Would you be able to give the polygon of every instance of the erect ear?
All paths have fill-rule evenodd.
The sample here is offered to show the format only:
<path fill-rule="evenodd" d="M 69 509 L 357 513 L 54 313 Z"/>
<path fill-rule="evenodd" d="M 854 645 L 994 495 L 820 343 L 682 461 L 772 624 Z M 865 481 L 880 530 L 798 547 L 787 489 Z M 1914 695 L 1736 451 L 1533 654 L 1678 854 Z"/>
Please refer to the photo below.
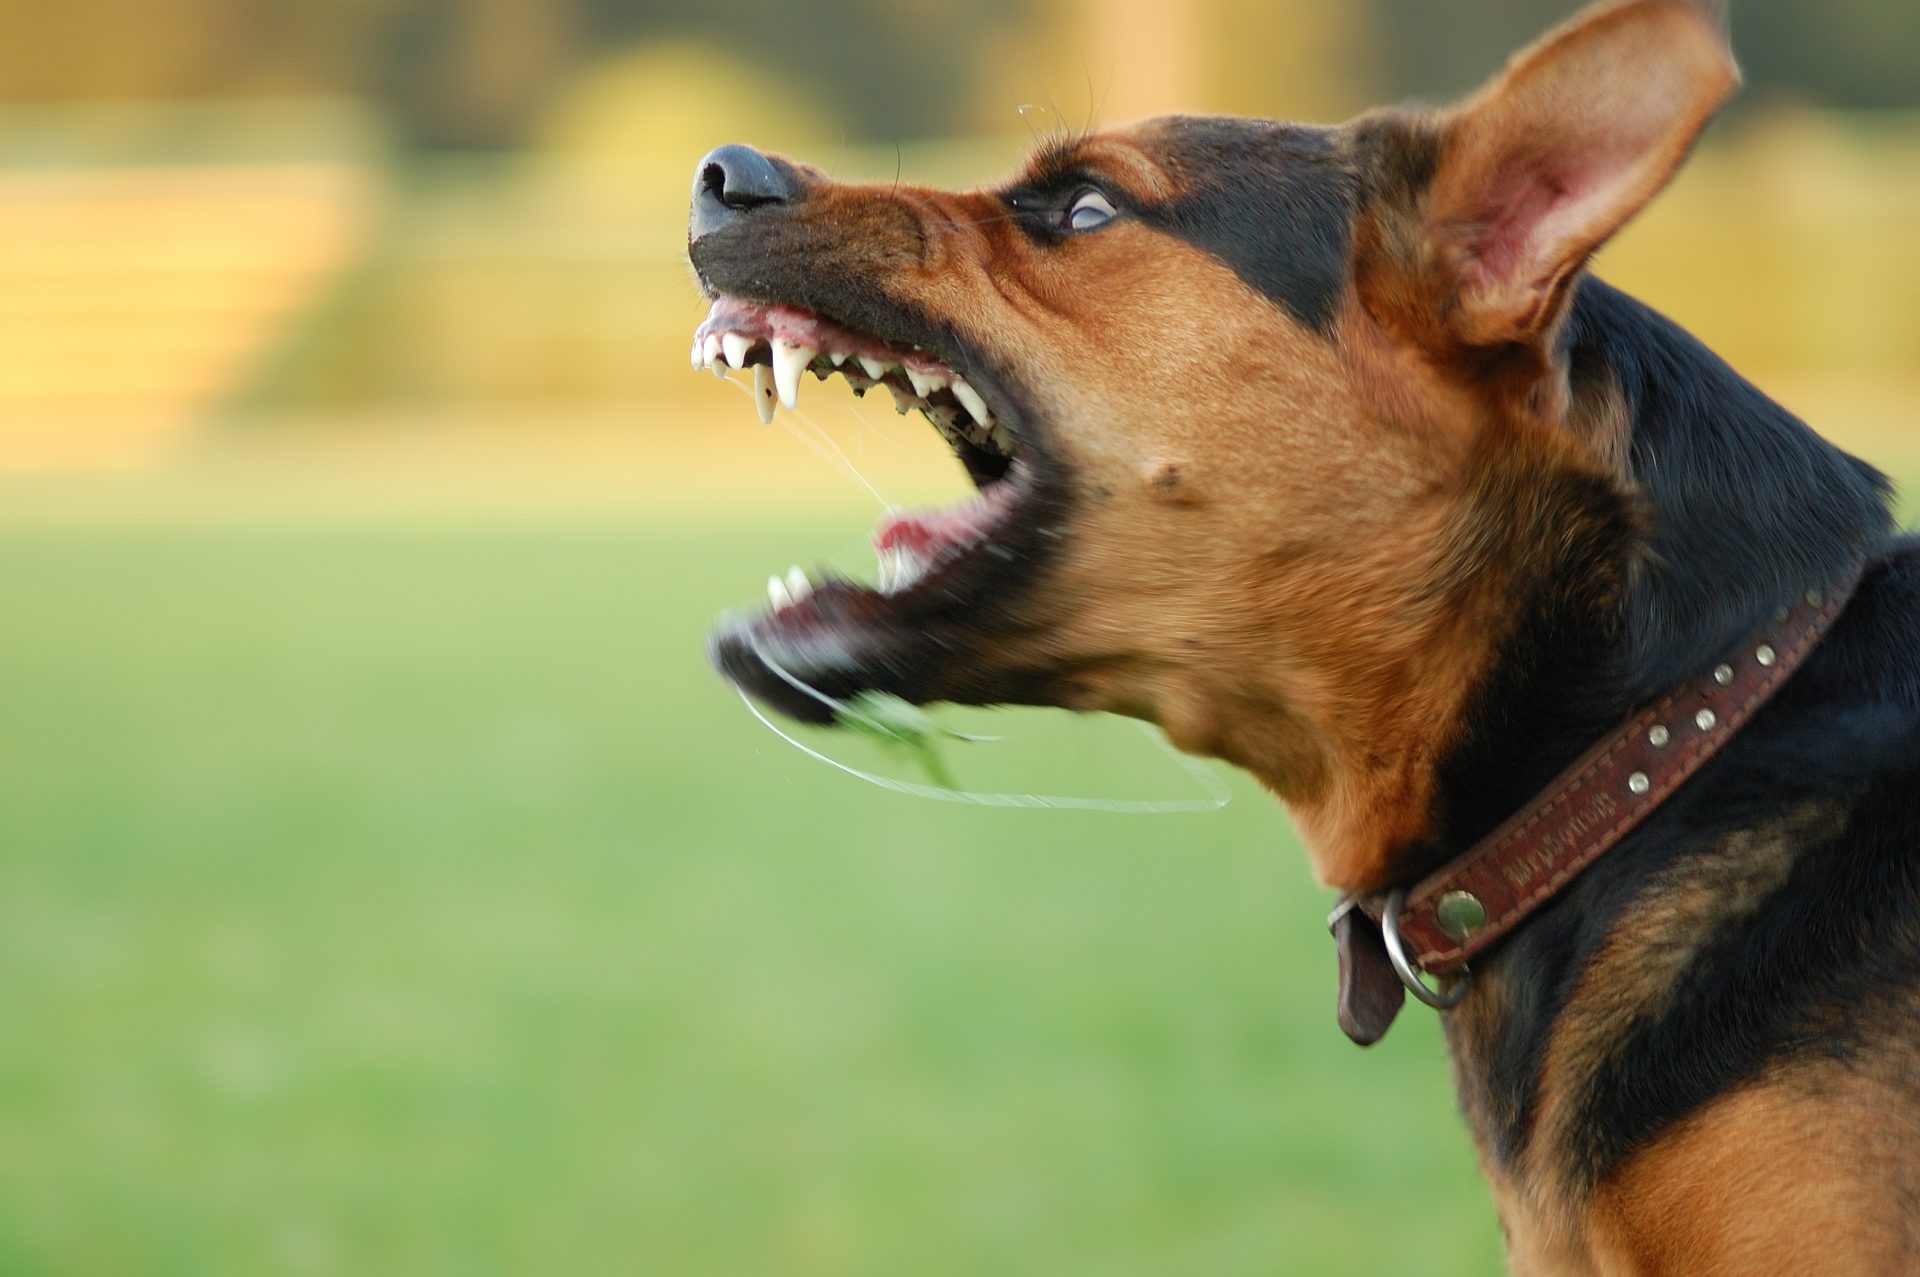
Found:
<path fill-rule="evenodd" d="M 1712 114 L 1739 82 L 1721 27 L 1700 0 L 1630 0 L 1589 9 L 1514 58 L 1501 76 L 1441 117 L 1438 159 L 1423 203 L 1426 280 L 1447 295 L 1436 299 L 1453 343 L 1482 348 L 1535 340 L 1558 318 L 1573 280 L 1591 254 L 1665 185 Z"/>

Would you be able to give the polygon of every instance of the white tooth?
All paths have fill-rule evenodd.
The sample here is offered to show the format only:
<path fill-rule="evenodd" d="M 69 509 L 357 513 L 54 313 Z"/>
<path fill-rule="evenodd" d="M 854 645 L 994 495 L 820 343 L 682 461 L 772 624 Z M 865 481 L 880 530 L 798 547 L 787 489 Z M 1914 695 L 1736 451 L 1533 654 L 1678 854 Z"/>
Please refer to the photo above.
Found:
<path fill-rule="evenodd" d="M 885 362 L 864 357 L 859 357 L 858 362 L 865 373 L 876 382 L 882 380 L 893 365 Z"/>
<path fill-rule="evenodd" d="M 700 337 L 696 334 L 692 341 L 691 356 L 691 366 L 694 371 L 699 371 L 704 367 L 703 346 Z"/>
<path fill-rule="evenodd" d="M 754 365 L 754 397 L 756 409 L 762 424 L 770 423 L 773 419 L 775 410 L 775 392 L 771 371 L 767 365 Z"/>
<path fill-rule="evenodd" d="M 780 402 L 789 409 L 796 407 L 800 373 L 811 363 L 817 352 L 812 348 L 776 337 L 772 343 L 772 360 L 775 380 Z"/>
<path fill-rule="evenodd" d="M 793 601 L 784 582 L 777 575 L 768 577 L 767 592 L 769 602 L 776 611 L 790 606 Z"/>
<path fill-rule="evenodd" d="M 797 602 L 810 596 L 813 586 L 806 573 L 797 565 L 790 568 L 786 578 L 786 583 L 790 597 Z"/>
<path fill-rule="evenodd" d="M 702 361 L 705 366 L 711 367 L 720 359 L 721 351 L 721 337 L 717 334 L 709 334 L 705 339 L 702 350 Z"/>
<path fill-rule="evenodd" d="M 893 397 L 897 413 L 904 416 L 917 405 L 918 401 L 909 393 L 890 383 L 886 383 Z"/>
<path fill-rule="evenodd" d="M 881 565 L 880 586 L 883 593 L 896 594 L 905 590 L 924 575 L 929 564 L 908 547 L 895 547 L 879 556 Z"/>
<path fill-rule="evenodd" d="M 829 352 L 828 357 L 832 365 L 837 368 L 843 365 L 848 357 L 847 353 L 835 351 L 837 352 Z"/>
<path fill-rule="evenodd" d="M 923 398 L 948 384 L 947 378 L 938 371 L 919 372 L 910 366 L 905 366 L 904 370 L 914 390 L 915 394 Z"/>
<path fill-rule="evenodd" d="M 722 350 L 727 364 L 735 370 L 744 367 L 747 355 L 754 342 L 744 334 L 736 332 L 728 332 L 721 339 Z"/>
<path fill-rule="evenodd" d="M 993 422 L 991 415 L 980 395 L 967 383 L 957 377 L 952 383 L 951 388 L 958 401 L 975 420 L 983 425 L 989 425 Z"/>

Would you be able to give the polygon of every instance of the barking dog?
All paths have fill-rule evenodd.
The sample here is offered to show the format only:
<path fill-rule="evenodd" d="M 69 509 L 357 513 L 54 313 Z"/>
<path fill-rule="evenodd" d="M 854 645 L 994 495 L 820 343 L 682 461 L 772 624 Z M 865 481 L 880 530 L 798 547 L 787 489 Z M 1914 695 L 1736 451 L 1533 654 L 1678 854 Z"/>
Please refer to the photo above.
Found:
<path fill-rule="evenodd" d="M 1322 881 L 1341 891 L 1342 1025 L 1363 1042 L 1384 1032 L 1405 987 L 1443 1010 L 1458 1088 L 1519 1274 L 1884 1274 L 1920 1271 L 1920 556 L 1893 532 L 1882 477 L 1824 442 L 1662 317 L 1584 273 L 1587 258 L 1665 184 L 1738 78 L 1718 24 L 1690 0 L 1634 0 L 1590 10 L 1527 51 L 1475 97 L 1442 112 L 1380 111 L 1335 128 L 1185 116 L 1044 147 L 1010 185 L 972 193 L 833 183 L 805 165 L 729 145 L 696 170 L 689 256 L 715 307 L 695 340 L 694 363 L 752 367 L 764 412 L 795 397 L 802 371 L 885 387 L 938 426 L 979 488 L 960 508 L 881 524 L 881 583 L 777 581 L 769 610 L 715 631 L 715 663 L 736 684 L 800 719 L 866 689 L 924 701 L 1045 704 L 1148 718 L 1181 747 L 1246 767 L 1285 801 Z"/>

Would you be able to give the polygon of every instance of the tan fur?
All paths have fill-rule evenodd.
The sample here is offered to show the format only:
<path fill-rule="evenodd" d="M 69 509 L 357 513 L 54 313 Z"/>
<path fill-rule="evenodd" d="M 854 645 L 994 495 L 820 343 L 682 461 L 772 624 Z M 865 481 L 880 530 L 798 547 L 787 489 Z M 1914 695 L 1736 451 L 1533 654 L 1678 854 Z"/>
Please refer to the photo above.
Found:
<path fill-rule="evenodd" d="M 1834 1063 L 1794 1070 L 1717 1099 L 1626 1165 L 1615 1181 L 1595 1194 L 1590 1220 L 1596 1273 L 1611 1277 L 1829 1277 L 1908 1273 L 1920 1266 L 1920 1221 L 1916 1221 L 1912 1151 L 1920 1134 L 1913 1087 Z"/>

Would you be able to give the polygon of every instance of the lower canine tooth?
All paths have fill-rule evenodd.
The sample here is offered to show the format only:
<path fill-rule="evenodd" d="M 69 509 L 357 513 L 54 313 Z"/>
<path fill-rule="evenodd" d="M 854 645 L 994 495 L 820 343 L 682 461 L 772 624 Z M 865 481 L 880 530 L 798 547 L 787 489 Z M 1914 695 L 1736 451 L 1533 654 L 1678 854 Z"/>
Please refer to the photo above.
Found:
<path fill-rule="evenodd" d="M 770 423 L 773 419 L 775 410 L 775 390 L 771 371 L 767 365 L 754 365 L 754 397 L 756 409 L 762 424 Z"/>
<path fill-rule="evenodd" d="M 903 591 L 925 574 L 928 562 L 911 550 L 898 546 L 877 552 L 877 586 L 882 593 L 891 594 Z"/>
<path fill-rule="evenodd" d="M 744 367 L 747 355 L 753 343 L 746 335 L 735 332 L 729 332 L 722 337 L 721 344 L 725 360 L 732 369 L 739 369 Z"/>
<path fill-rule="evenodd" d="M 776 386 L 780 402 L 790 410 L 796 406 L 800 374 L 814 358 L 817 352 L 812 348 L 776 337 L 772 343 L 772 361 Z"/>

